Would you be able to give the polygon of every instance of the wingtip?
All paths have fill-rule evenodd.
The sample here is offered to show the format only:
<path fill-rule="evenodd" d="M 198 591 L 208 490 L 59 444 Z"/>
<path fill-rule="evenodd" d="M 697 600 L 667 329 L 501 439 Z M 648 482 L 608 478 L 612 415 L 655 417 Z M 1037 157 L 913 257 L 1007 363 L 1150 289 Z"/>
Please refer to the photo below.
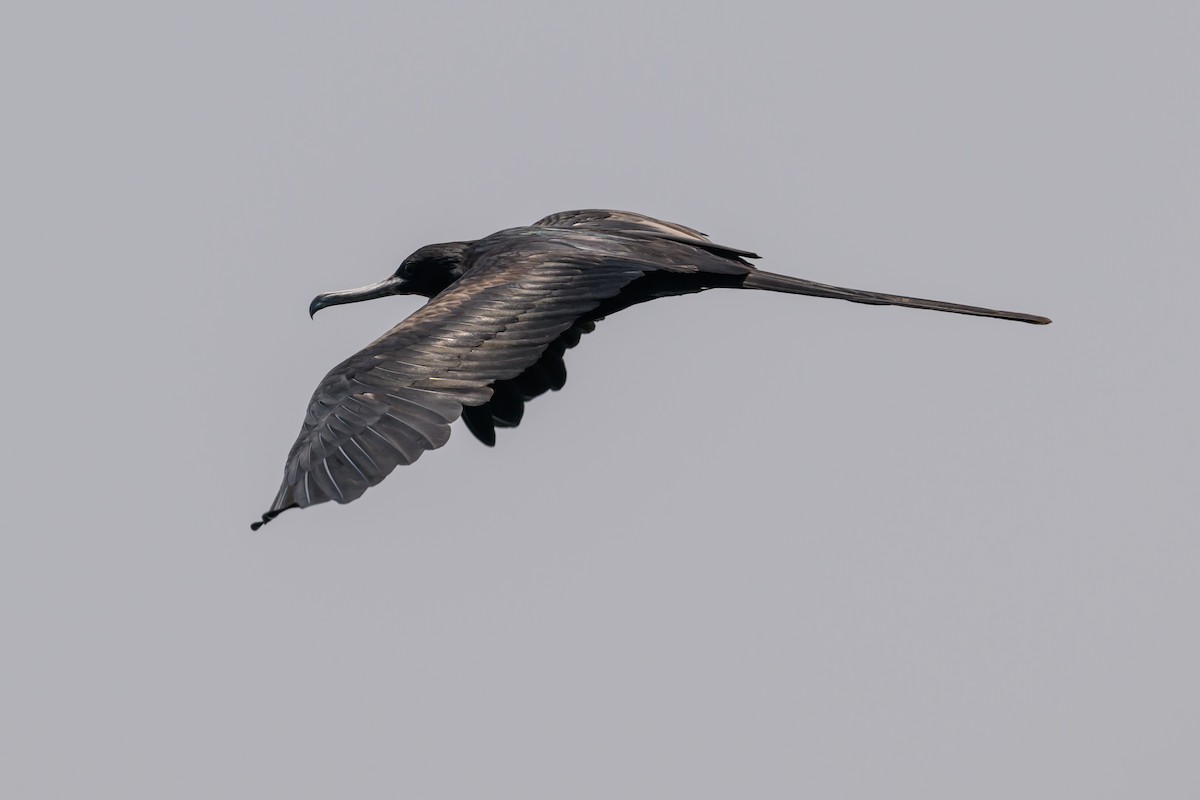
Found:
<path fill-rule="evenodd" d="M 287 510 L 298 507 L 295 503 L 282 508 L 269 510 L 263 514 L 261 520 L 251 523 L 250 528 L 252 531 L 256 531 L 282 513 Z"/>

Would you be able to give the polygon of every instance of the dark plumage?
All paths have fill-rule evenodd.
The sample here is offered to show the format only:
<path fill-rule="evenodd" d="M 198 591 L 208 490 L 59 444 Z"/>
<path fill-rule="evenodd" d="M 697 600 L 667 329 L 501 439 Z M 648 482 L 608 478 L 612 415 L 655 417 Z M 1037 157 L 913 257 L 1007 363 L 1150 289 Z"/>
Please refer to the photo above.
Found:
<path fill-rule="evenodd" d="M 408 257 L 390 278 L 369 287 L 320 295 L 311 302 L 310 315 L 327 306 L 398 294 L 418 294 L 432 300 L 374 342 L 333 369 L 316 388 L 299 436 L 288 456 L 281 490 L 254 530 L 287 509 L 329 501 L 351 502 L 401 464 L 412 464 L 424 451 L 441 447 L 449 439 L 451 423 L 460 416 L 474 435 L 489 446 L 495 443 L 495 428 L 515 427 L 521 421 L 526 401 L 565 385 L 564 354 L 604 316 L 648 300 L 718 288 L 750 288 L 841 299 L 866 304 L 905 306 L 1042 324 L 1050 322 L 1044 317 L 836 287 L 758 270 L 747 261 L 756 254 L 718 245 L 693 229 L 624 211 L 584 210 L 553 214 L 530 226 L 504 230 L 477 241 L 427 245 Z"/>

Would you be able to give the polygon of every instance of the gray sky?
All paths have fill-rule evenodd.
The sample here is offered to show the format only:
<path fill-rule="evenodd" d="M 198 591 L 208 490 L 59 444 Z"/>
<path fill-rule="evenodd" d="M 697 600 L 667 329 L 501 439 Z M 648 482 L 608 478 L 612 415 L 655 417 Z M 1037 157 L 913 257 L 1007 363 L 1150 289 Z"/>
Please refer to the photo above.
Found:
<path fill-rule="evenodd" d="M 6 10 L 0 32 L 3 90 L 4 334 L 8 458 L 0 575 L 0 795 L 5 797 L 574 798 L 652 797 L 1185 798 L 1200 793 L 1198 426 L 1200 139 L 1198 15 L 1190 3 L 1040 3 L 672 4 L 264 4 L 41 4 Z M 569 356 L 567 389 L 532 403 L 524 423 L 488 451 L 457 426 L 451 442 L 350 505 L 290 512 L 256 535 L 246 528 L 270 503 L 310 393 L 324 372 L 418 306 L 404 297 L 306 315 L 313 294 L 379 280 L 422 243 L 473 237 L 579 206 L 628 208 L 686 224 L 764 256 L 763 268 L 839 284 L 1050 315 L 1050 328 L 762 293 L 720 292 L 650 304 L 609 319 Z"/>

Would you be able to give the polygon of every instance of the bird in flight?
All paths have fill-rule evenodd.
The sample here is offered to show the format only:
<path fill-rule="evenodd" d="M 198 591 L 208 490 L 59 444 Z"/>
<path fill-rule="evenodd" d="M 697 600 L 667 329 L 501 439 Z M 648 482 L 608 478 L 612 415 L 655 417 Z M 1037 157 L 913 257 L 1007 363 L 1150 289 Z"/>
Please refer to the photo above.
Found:
<path fill-rule="evenodd" d="M 313 393 L 300 433 L 287 458 L 282 485 L 268 511 L 251 526 L 254 531 L 284 511 L 329 501 L 350 502 L 384 479 L 396 466 L 411 464 L 426 451 L 446 444 L 452 423 L 461 416 L 467 428 L 486 445 L 494 445 L 496 428 L 515 427 L 521 421 L 526 402 L 565 384 L 564 354 L 603 317 L 648 300 L 718 288 L 756 289 L 1013 320 L 1040 325 L 1051 321 L 1041 316 L 837 287 L 759 270 L 749 262 L 757 254 L 716 244 L 694 229 L 628 211 L 579 210 L 552 214 L 529 226 L 506 229 L 479 240 L 427 245 L 406 258 L 393 275 L 371 286 L 319 295 L 310 303 L 310 315 L 328 306 L 402 294 L 431 298 L 422 307 L 372 343 L 331 370 Z"/>

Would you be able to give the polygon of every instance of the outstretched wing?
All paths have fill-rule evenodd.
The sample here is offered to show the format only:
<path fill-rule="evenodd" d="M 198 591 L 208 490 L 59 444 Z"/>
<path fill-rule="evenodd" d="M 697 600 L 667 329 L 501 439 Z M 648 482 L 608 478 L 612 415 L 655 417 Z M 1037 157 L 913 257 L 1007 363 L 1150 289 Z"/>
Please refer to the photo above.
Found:
<path fill-rule="evenodd" d="M 581 209 L 550 214 L 534 223 L 535 226 L 563 228 L 585 228 L 616 233 L 630 233 L 651 234 L 689 240 L 700 243 L 709 243 L 708 237 L 701 232 L 686 226 L 656 219 L 639 213 L 606 209 Z"/>
<path fill-rule="evenodd" d="M 399 465 L 412 463 L 425 451 L 442 446 L 449 439 L 450 425 L 466 406 L 480 405 L 491 399 L 491 383 L 516 377 L 540 359 L 546 348 L 587 313 L 644 273 L 659 267 L 653 254 L 640 255 L 632 248 L 610 247 L 586 234 L 515 229 L 480 240 L 468 256 L 470 266 L 461 279 L 379 339 L 332 370 L 313 393 L 301 432 L 287 459 L 283 483 L 273 503 L 255 528 L 287 509 L 335 500 L 343 504 L 359 497 Z M 677 256 L 680 271 L 696 271 L 683 255 Z"/>
<path fill-rule="evenodd" d="M 657 219 L 633 212 L 603 209 L 584 209 L 551 214 L 535 222 L 535 226 L 559 228 L 573 230 L 594 230 L 612 234 L 634 236 L 651 236 L 662 239 L 690 244 L 721 256 L 737 258 L 759 258 L 753 252 L 717 245 L 701 232 L 686 226 Z"/>

